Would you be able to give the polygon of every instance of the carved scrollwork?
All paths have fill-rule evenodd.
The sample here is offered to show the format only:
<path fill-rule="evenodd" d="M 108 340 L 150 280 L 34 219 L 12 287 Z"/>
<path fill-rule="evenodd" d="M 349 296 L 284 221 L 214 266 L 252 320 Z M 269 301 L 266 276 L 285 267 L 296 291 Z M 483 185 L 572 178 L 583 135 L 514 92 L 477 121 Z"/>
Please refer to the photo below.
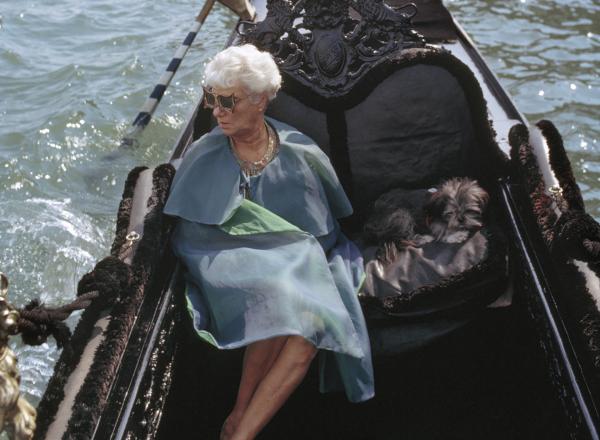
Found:
<path fill-rule="evenodd" d="M 283 72 L 326 98 L 340 97 L 347 93 L 368 71 L 385 60 L 390 55 L 403 49 L 425 46 L 425 39 L 412 28 L 411 19 L 416 14 L 416 8 L 412 3 L 395 10 L 380 0 L 301 0 L 294 2 L 287 0 L 269 0 L 267 4 L 268 12 L 264 21 L 249 26 L 241 34 L 244 40 L 272 53 Z M 350 9 L 360 16 L 359 20 L 350 17 Z"/>
<path fill-rule="evenodd" d="M 36 410 L 20 394 L 20 377 L 17 364 L 17 359 L 14 353 L 8 346 L 9 337 L 17 333 L 17 322 L 19 318 L 19 312 L 7 302 L 8 280 L 4 274 L 0 273 L 0 432 L 6 428 L 11 439 L 26 440 L 32 439 L 35 429 Z"/>

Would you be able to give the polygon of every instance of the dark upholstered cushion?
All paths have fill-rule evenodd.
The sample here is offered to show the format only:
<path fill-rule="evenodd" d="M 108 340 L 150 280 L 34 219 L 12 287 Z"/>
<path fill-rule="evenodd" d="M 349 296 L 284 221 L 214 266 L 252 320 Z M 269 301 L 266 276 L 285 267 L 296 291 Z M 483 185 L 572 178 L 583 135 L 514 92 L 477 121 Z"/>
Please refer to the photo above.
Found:
<path fill-rule="evenodd" d="M 326 114 L 318 110 L 305 105 L 286 93 L 283 89 L 270 104 L 267 110 L 268 115 L 291 125 L 314 140 L 320 147 L 323 151 L 329 155 L 330 145 L 329 136 L 327 126 Z"/>
<path fill-rule="evenodd" d="M 348 144 L 353 179 L 354 203 L 365 208 L 381 194 L 392 188 L 421 188 L 431 186 L 444 178 L 466 174 L 468 152 L 473 148 L 473 139 L 469 109 L 462 89 L 454 77 L 442 68 L 428 65 L 417 65 L 398 70 L 382 82 L 363 102 L 346 112 L 348 132 Z"/>
<path fill-rule="evenodd" d="M 358 104 L 345 110 L 346 130 L 352 180 L 353 205 L 361 217 L 380 194 L 394 187 L 414 188 L 430 186 L 447 177 L 469 174 L 468 155 L 474 147 L 472 124 L 468 105 L 462 88 L 454 77 L 445 69 L 433 65 L 421 64 L 400 68 L 395 71 L 374 88 L 372 92 Z M 315 140 L 324 151 L 329 154 L 331 145 L 330 132 L 339 133 L 339 128 L 327 130 L 327 114 L 319 109 L 309 107 L 282 91 L 270 106 L 268 114 L 294 126 Z"/>

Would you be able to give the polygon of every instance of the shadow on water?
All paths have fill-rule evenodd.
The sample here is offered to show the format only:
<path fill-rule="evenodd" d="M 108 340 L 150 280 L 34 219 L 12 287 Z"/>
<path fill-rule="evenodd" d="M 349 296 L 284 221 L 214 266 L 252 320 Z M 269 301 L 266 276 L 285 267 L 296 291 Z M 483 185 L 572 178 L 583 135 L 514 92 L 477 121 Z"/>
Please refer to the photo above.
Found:
<path fill-rule="evenodd" d="M 77 170 L 83 176 L 87 190 L 91 192 L 103 184 L 106 179 L 107 173 L 116 170 L 120 170 L 121 175 L 126 176 L 129 170 L 137 163 L 135 155 L 139 156 L 139 151 L 132 147 L 119 147 L 110 152 L 100 155 L 95 161 L 86 163 L 79 166 Z"/>

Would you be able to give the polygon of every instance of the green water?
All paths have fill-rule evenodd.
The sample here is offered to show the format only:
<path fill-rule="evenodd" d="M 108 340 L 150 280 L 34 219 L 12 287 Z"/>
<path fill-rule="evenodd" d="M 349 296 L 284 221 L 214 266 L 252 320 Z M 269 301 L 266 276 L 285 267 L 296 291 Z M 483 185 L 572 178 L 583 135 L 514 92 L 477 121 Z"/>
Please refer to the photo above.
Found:
<path fill-rule="evenodd" d="M 126 2 L 110 0 L 11 1 L 0 0 L 0 227 L 0 268 L 11 280 L 10 299 L 22 306 L 29 298 L 38 297 L 52 305 L 72 300 L 78 279 L 107 253 L 113 238 L 115 214 L 127 171 L 138 164 L 155 165 L 168 160 L 172 145 L 199 95 L 199 81 L 203 63 L 223 46 L 236 19 L 227 10 L 217 5 L 189 52 L 142 140 L 142 148 L 111 161 L 103 159 L 118 146 L 120 139 L 188 31 L 202 3 L 179 0 Z M 471 35 L 520 108 L 532 122 L 544 117 L 553 120 L 563 134 L 590 213 L 600 219 L 600 150 L 597 120 L 600 101 L 598 70 L 599 22 L 594 20 L 600 7 L 593 2 L 469 1 L 449 1 L 448 6 Z M 39 400 L 58 354 L 53 340 L 38 347 L 24 347 L 17 340 L 12 344 L 19 355 L 23 388 L 33 404 Z M 76 323 L 77 315 L 70 320 L 71 327 Z"/>

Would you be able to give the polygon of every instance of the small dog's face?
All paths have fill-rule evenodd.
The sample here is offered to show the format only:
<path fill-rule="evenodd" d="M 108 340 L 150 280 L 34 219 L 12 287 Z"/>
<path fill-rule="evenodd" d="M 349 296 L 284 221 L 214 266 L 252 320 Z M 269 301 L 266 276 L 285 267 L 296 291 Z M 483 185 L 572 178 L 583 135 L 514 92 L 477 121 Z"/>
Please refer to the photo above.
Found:
<path fill-rule="evenodd" d="M 478 185 L 476 181 L 466 178 L 453 178 L 443 183 L 433 195 L 425 206 L 430 231 L 436 240 L 446 242 L 462 242 L 467 238 L 470 232 L 481 228 L 483 224 L 483 213 L 489 197 L 486 191 Z"/>

